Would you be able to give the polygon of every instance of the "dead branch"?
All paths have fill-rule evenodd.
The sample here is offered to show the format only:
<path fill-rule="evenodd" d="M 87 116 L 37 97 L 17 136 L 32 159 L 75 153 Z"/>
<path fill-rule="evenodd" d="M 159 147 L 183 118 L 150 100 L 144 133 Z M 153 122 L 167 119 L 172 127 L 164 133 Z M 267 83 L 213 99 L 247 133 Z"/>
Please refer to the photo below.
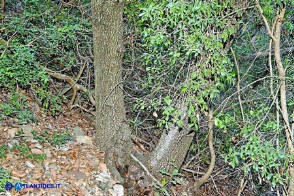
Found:
<path fill-rule="evenodd" d="M 162 187 L 161 183 L 154 177 L 144 164 L 131 153 L 130 155 L 133 160 L 138 163 L 147 174 L 156 184 L 157 185 L 160 187 Z"/>
<path fill-rule="evenodd" d="M 72 87 L 73 93 L 73 94 L 72 98 L 70 102 L 70 107 L 73 104 L 76 97 L 76 95 L 78 91 L 82 91 L 88 94 L 89 98 L 91 103 L 95 106 L 95 101 L 90 91 L 85 87 L 76 83 L 76 82 L 72 77 L 59 73 L 58 73 L 46 68 L 44 68 L 47 72 L 49 75 L 53 77 L 61 80 L 65 80 L 69 85 L 70 83 L 70 88 L 66 90 L 66 92 L 70 90 Z M 81 71 L 83 69 L 82 67 Z"/>
<path fill-rule="evenodd" d="M 238 64 L 234 50 L 231 47 L 230 49 L 231 51 L 233 56 L 236 68 L 237 74 L 237 84 L 238 98 L 241 112 L 243 121 L 244 124 L 245 122 L 245 117 L 244 115 L 242 103 L 240 91 L 240 72 Z"/>
<path fill-rule="evenodd" d="M 247 56 L 241 56 L 240 59 L 243 60 L 248 60 L 259 59 L 264 58 L 268 56 L 274 56 L 274 54 L 272 51 L 271 53 L 269 49 L 268 50 L 256 52 L 255 54 L 252 54 L 246 57 Z M 282 50 L 281 51 L 281 55 L 286 55 L 290 53 L 294 52 L 294 47 L 288 47 L 290 48 L 285 48 Z"/>

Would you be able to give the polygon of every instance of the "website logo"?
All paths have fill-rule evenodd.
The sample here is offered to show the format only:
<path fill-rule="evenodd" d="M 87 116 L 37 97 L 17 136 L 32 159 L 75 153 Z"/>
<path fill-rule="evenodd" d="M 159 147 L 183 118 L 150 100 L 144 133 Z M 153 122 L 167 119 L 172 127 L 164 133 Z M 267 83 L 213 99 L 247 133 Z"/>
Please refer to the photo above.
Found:
<path fill-rule="evenodd" d="M 36 184 L 29 184 L 18 182 L 17 181 L 14 185 L 10 182 L 7 182 L 5 186 L 5 188 L 7 191 L 11 191 L 13 188 L 17 191 L 22 191 L 20 190 L 28 188 L 41 189 L 47 189 L 56 188 L 60 188 L 61 184 L 48 184 L 44 183 Z"/>

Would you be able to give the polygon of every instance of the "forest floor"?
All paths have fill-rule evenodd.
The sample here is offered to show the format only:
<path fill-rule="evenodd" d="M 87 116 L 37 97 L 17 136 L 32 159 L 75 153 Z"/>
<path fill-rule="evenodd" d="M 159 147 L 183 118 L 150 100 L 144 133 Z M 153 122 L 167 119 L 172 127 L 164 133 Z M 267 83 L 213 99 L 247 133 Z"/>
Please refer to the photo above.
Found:
<path fill-rule="evenodd" d="M 71 196 L 96 195 L 100 196 L 109 195 L 130 195 L 122 193 L 128 190 L 111 178 L 104 161 L 104 153 L 99 151 L 94 144 L 95 138 L 93 121 L 88 118 L 85 113 L 79 110 L 69 110 L 65 109 L 63 113 L 55 117 L 46 114 L 41 110 L 38 109 L 36 114 L 37 122 L 19 123 L 17 118 L 12 116 L 2 118 L 0 126 L 0 165 L 5 171 L 9 171 L 10 181 L 14 183 L 18 182 L 29 185 L 34 184 L 60 184 L 60 188 L 49 188 L 45 189 L 33 188 L 25 188 L 19 191 L 13 189 L 0 194 L 7 195 L 47 195 L 56 196 L 67 195 Z M 196 195 L 209 195 L 233 196 L 237 194 L 240 179 L 231 178 L 215 181 L 213 179 L 208 183 L 204 184 Z M 172 195 L 195 195 L 195 193 L 189 192 L 189 184 L 185 186 L 179 185 L 168 188 Z M 9 101 L 10 95 L 3 92 L 0 96 L 0 103 Z M 255 195 L 253 192 L 245 189 L 241 195 Z M 28 103 L 29 107 L 32 111 L 37 111 L 34 104 Z M 133 195 L 147 195 L 145 191 Z M 155 191 L 151 191 L 148 195 L 154 195 Z M 191 183 L 193 185 L 193 179 L 188 179 Z M 46 155 L 44 161 L 41 155 Z M 73 134 L 74 138 L 68 137 Z M 1 169 L 0 171 L 0 181 L 1 179 Z"/>

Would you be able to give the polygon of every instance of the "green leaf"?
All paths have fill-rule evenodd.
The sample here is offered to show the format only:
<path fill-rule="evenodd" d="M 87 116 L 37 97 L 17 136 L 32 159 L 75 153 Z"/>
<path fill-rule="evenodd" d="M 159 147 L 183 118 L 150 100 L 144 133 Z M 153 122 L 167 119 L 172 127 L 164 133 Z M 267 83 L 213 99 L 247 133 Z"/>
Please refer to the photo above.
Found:
<path fill-rule="evenodd" d="M 166 178 L 162 178 L 161 182 L 162 186 L 164 186 L 168 183 L 167 182 Z"/>
<path fill-rule="evenodd" d="M 172 172 L 172 175 L 176 175 L 180 172 L 179 171 L 178 169 L 174 169 Z"/>
<path fill-rule="evenodd" d="M 164 98 L 164 102 L 168 105 L 170 105 L 172 102 L 171 98 L 168 96 Z"/>

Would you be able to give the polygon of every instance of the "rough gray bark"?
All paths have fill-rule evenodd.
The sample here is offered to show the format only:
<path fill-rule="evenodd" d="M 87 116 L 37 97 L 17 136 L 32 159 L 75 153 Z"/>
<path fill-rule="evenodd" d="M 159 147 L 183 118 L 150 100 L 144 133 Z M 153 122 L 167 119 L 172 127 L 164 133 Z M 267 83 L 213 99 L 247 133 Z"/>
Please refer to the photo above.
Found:
<path fill-rule="evenodd" d="M 150 157 L 150 165 L 155 173 L 161 170 L 170 171 L 174 166 L 178 168 L 182 165 L 195 133 L 194 132 L 190 133 L 190 129 L 183 128 L 180 132 L 180 127 L 170 122 L 168 132 L 163 132 L 159 141 L 155 149 L 152 153 Z M 185 102 L 182 102 L 177 108 L 182 111 L 183 115 L 181 116 L 181 120 L 185 122 L 186 121 L 185 125 L 187 125 L 187 117 L 186 119 L 187 114 Z"/>
<path fill-rule="evenodd" d="M 92 0 L 93 39 L 94 43 L 94 55 L 95 77 L 96 118 L 96 143 L 100 150 L 105 151 L 105 161 L 112 175 L 121 182 L 123 181 L 122 175 L 126 171 L 130 161 L 131 141 L 131 134 L 129 126 L 126 119 L 122 86 L 122 66 L 121 68 L 123 53 L 123 23 L 122 19 L 123 13 L 123 5 L 120 1 L 108 0 Z"/>
<path fill-rule="evenodd" d="M 95 92 L 97 117 L 96 115 L 97 143 L 98 147 L 106 153 L 106 162 L 112 174 L 122 182 L 121 173 L 121 169 L 124 169 L 129 163 L 131 147 L 130 130 L 125 118 L 125 110 L 123 100 L 123 96 L 121 78 L 121 62 L 123 53 L 122 40 L 122 14 L 123 6 L 121 1 L 107 0 L 92 0 L 94 48 L 95 82 L 96 87 Z M 149 165 L 155 173 L 162 169 L 168 171 L 174 166 L 179 168 L 182 164 L 193 139 L 195 133 L 186 128 L 179 127 L 170 122 L 170 129 L 162 134 L 160 140 L 155 149 L 148 158 Z M 177 109 L 183 111 L 181 118 L 187 124 L 186 100 L 178 100 Z M 234 19 L 232 19 L 232 24 L 235 24 Z M 242 1 L 243 6 L 246 1 Z"/>

